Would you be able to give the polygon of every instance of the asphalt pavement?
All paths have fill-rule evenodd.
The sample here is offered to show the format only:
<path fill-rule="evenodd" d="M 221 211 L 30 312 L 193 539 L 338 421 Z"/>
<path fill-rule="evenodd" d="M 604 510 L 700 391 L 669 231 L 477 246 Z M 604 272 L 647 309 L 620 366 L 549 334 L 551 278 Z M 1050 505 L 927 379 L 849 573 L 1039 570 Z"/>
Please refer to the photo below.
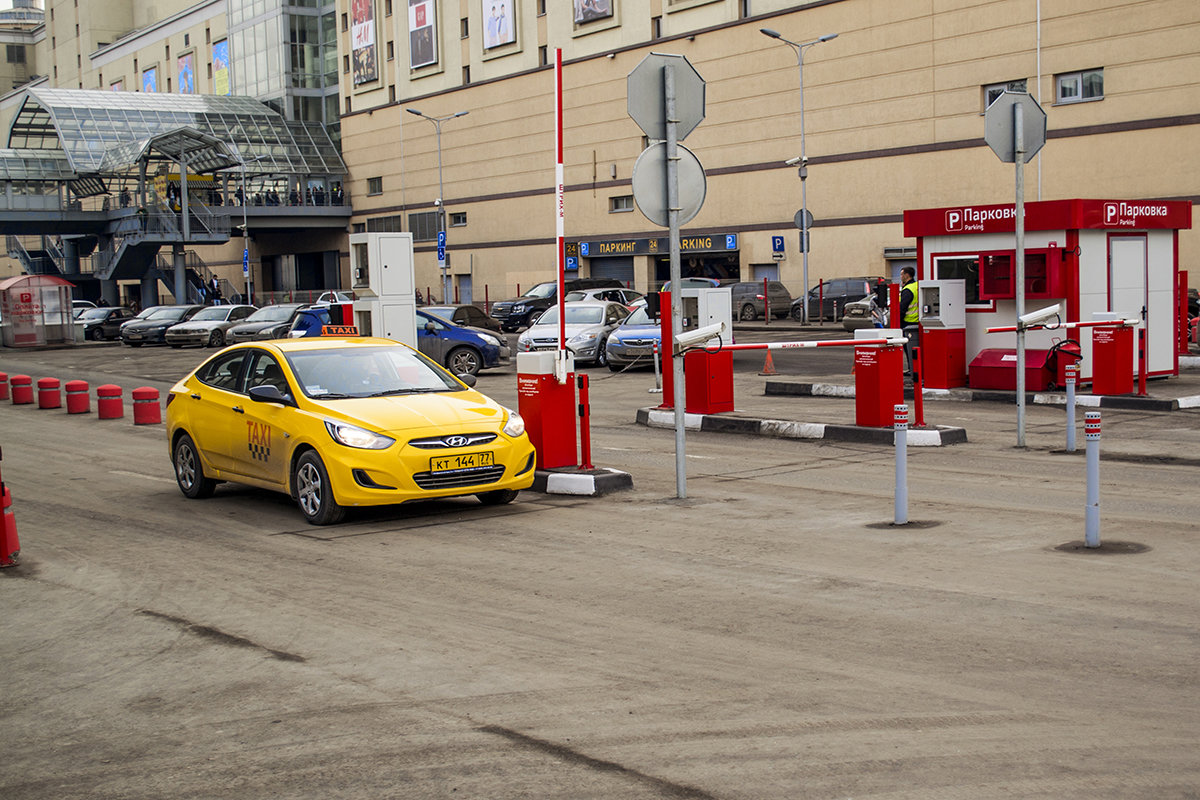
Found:
<path fill-rule="evenodd" d="M 1029 406 L 1026 448 L 1015 447 L 1015 404 L 1001 400 L 926 402 L 929 424 L 961 426 L 966 442 L 909 452 L 909 525 L 893 525 L 894 448 L 887 444 L 689 431 L 684 438 L 685 497 L 679 497 L 675 432 L 637 424 L 638 411 L 658 404 L 652 371 L 582 368 L 590 378 L 593 461 L 631 474 L 634 488 L 595 499 L 524 492 L 513 505 L 487 509 L 471 498 L 355 512 L 339 527 L 309 527 L 287 497 L 226 484 L 208 501 L 187 501 L 174 484 L 162 427 L 108 419 L 0 402 L 0 466 L 21 538 L 22 564 L 0 572 L 2 798 L 13 798 L 889 798 L 1194 798 L 1200 782 L 1200 499 L 1200 410 L 1102 409 L 1101 549 L 1084 549 L 1085 454 L 1064 452 L 1065 412 L 1060 405 Z M 853 397 L 767 395 L 767 380 L 850 384 L 848 353 L 830 348 L 776 357 L 777 376 L 760 376 L 762 355 L 735 358 L 736 414 L 828 424 L 853 423 Z M 0 371 L 104 383 L 165 389 L 210 351 L 87 345 L 65 350 L 0 353 Z M 478 388 L 508 405 L 518 404 L 514 368 L 482 373 Z M 1196 370 L 1148 386 L 1160 397 L 1200 394 Z M 770 340 L 789 328 L 738 325 L 739 340 Z M 830 328 L 789 335 L 840 337 Z"/>

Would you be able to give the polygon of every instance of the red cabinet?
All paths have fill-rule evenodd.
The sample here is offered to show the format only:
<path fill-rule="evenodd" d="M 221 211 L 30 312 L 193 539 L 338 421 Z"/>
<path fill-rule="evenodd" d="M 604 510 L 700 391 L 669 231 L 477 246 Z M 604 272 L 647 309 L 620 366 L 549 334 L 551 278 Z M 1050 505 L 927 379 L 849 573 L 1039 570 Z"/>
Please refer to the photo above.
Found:
<path fill-rule="evenodd" d="M 1066 280 L 1061 248 L 1047 248 L 1025 251 L 1025 296 L 1032 299 L 1058 299 L 1066 296 Z M 980 296 L 982 300 L 1011 299 L 1015 297 L 1015 251 L 980 254 Z"/>

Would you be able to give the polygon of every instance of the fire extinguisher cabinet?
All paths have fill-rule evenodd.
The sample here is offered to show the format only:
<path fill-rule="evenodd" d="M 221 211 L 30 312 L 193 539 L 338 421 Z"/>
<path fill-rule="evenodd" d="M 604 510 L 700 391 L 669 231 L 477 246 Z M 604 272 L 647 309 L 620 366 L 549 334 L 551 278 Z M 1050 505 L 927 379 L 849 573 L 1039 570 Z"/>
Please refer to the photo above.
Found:
<path fill-rule="evenodd" d="M 560 384 L 553 373 L 558 351 L 542 351 L 517 354 L 519 412 L 525 421 L 527 434 L 537 453 L 537 468 L 546 469 L 577 465 L 576 413 L 574 361 L 572 354 L 567 354 L 567 381 Z"/>
<path fill-rule="evenodd" d="M 894 423 L 894 406 L 903 402 L 903 377 L 904 361 L 903 348 L 899 346 L 856 346 L 854 353 L 855 390 L 856 408 L 856 425 L 864 427 L 891 428 Z"/>
<path fill-rule="evenodd" d="M 1093 370 L 1092 393 L 1096 395 L 1116 395 L 1129 394 L 1134 391 L 1134 381 L 1132 368 L 1134 327 L 1115 326 L 1113 327 L 1096 327 L 1092 329 L 1092 354 Z"/>

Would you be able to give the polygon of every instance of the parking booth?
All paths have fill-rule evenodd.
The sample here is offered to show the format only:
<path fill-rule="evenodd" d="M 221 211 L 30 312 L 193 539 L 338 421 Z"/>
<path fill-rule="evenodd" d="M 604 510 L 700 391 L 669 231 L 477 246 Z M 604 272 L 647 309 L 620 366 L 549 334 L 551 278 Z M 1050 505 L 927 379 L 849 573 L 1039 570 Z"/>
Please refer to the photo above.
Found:
<path fill-rule="evenodd" d="M 72 311 L 72 283 L 58 276 L 42 275 L 20 275 L 0 281 L 0 342 L 7 347 L 32 347 L 50 344 L 75 342 L 75 329 Z"/>
<path fill-rule="evenodd" d="M 1146 341 L 1146 374 L 1150 376 L 1178 375 L 1180 295 L 1177 231 L 1192 228 L 1190 201 L 1067 199 L 1025 203 L 1025 312 L 1061 304 L 1061 322 L 1093 322 L 1102 314 L 1141 321 Z M 1016 333 L 986 333 L 986 329 L 1015 323 L 1015 203 L 908 210 L 904 212 L 904 234 L 917 239 L 918 283 L 963 280 L 964 290 L 963 348 L 969 386 L 1016 389 Z M 1078 345 L 1081 383 L 1094 383 L 1102 361 L 1122 376 L 1122 384 L 1138 373 L 1138 353 L 1107 355 L 1105 334 L 1047 328 L 1026 333 L 1027 358 L 1043 388 L 1062 384 L 1063 367 Z M 923 350 L 926 375 L 957 374 L 950 360 L 958 357 L 952 348 Z M 1117 338 L 1137 335 L 1129 328 Z M 1092 330 L 1116 331 L 1116 325 Z"/>

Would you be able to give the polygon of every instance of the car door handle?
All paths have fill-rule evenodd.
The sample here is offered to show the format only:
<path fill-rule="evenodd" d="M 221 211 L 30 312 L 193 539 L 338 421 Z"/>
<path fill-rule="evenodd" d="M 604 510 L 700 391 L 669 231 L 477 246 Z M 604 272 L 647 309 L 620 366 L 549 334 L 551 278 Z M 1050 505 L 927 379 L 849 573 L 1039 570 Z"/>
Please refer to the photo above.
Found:
<path fill-rule="evenodd" d="M 235 412 L 240 414 L 244 414 L 244 410 L 242 407 L 238 406 L 234 406 L 231 410 Z"/>
<path fill-rule="evenodd" d="M 193 393 L 190 395 L 191 399 L 197 400 L 201 400 L 201 395 L 198 393 Z"/>

